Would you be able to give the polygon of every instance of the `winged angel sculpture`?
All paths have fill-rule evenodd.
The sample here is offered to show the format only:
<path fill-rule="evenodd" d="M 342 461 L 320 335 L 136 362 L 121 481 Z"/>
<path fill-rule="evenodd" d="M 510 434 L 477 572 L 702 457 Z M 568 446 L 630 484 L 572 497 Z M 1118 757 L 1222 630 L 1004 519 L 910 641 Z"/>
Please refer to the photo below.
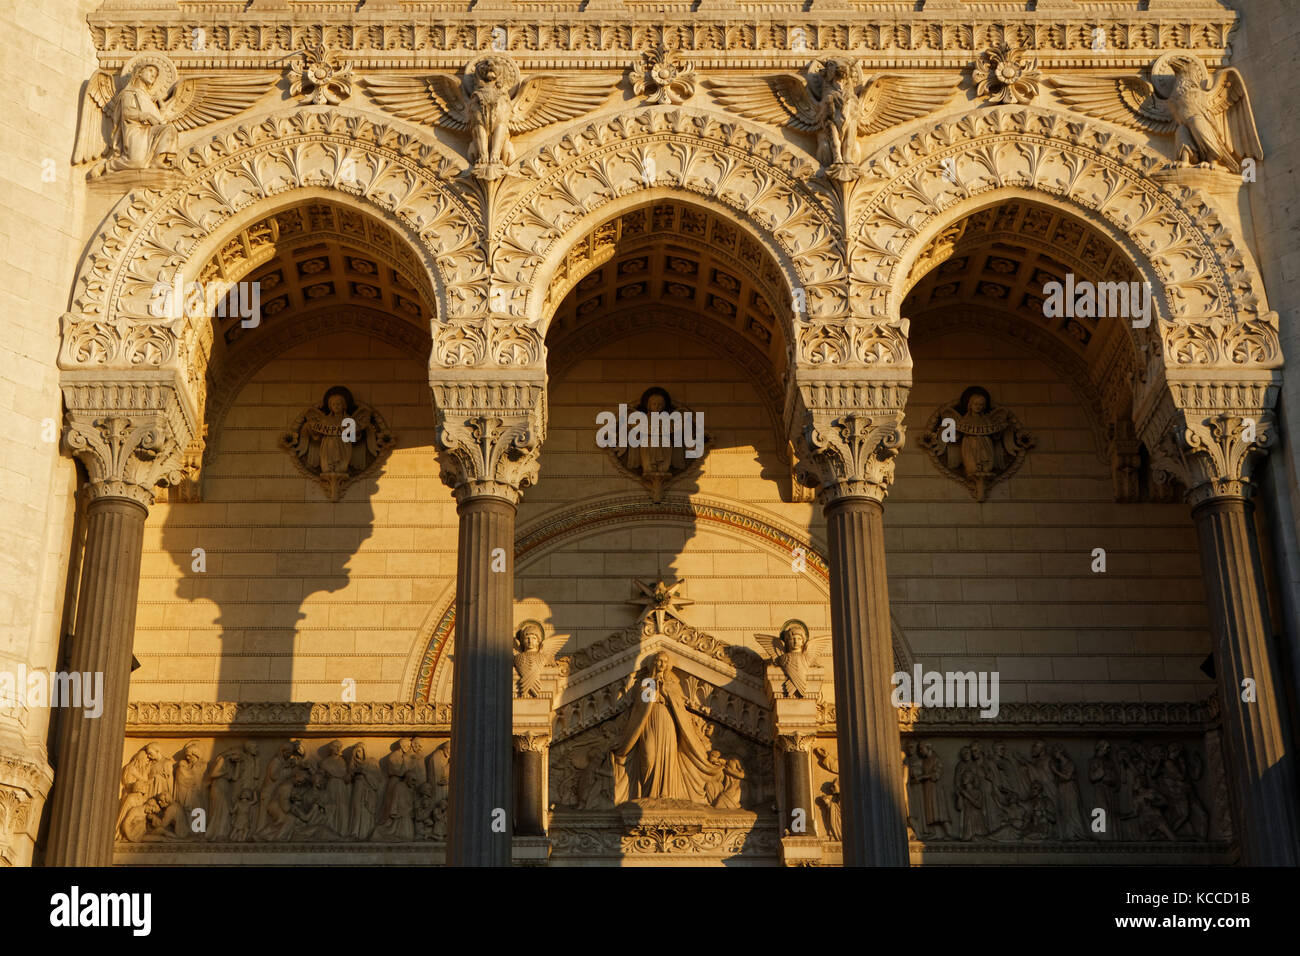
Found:
<path fill-rule="evenodd" d="M 178 133 L 217 121 L 245 110 L 274 84 L 274 77 L 198 76 L 180 79 L 172 60 L 158 53 L 143 53 L 132 58 L 117 76 L 105 69 L 96 70 L 87 85 L 73 161 L 76 165 L 95 162 L 89 173 L 90 179 L 125 170 L 167 169 L 172 166 L 177 149 Z"/>
<path fill-rule="evenodd" d="M 522 79 L 518 67 L 505 55 L 487 54 L 470 61 L 460 78 L 444 75 L 417 77 L 368 78 L 364 84 L 378 105 L 400 117 L 457 131 L 469 131 L 471 138 L 468 157 L 473 175 L 486 181 L 505 176 L 515 157 L 511 136 L 587 113 L 599 106 L 613 89 L 610 82 L 544 74 Z"/>
<path fill-rule="evenodd" d="M 783 626 L 779 635 L 755 634 L 757 640 L 766 653 L 766 659 L 780 668 L 784 676 L 782 691 L 786 696 L 803 698 L 809 695 L 809 679 L 811 669 L 818 666 L 817 662 L 819 655 L 815 647 L 816 642 L 810 640 L 806 626 L 798 620 L 790 620 Z"/>
<path fill-rule="evenodd" d="M 858 177 L 861 160 L 860 138 L 929 113 L 943 105 L 955 90 L 951 81 L 937 77 L 910 77 L 893 74 L 877 74 L 867 78 L 859 61 L 841 58 L 810 62 L 803 75 L 787 74 L 707 80 L 706 84 L 723 106 L 752 119 L 817 134 L 817 156 L 831 178 L 847 182 Z"/>
<path fill-rule="evenodd" d="M 1179 164 L 1219 165 L 1239 174 L 1245 158 L 1262 159 L 1263 154 L 1243 78 L 1235 68 L 1222 69 L 1212 82 L 1204 63 L 1193 54 L 1173 53 L 1161 56 L 1152 64 L 1149 81 L 1140 76 L 1100 78 L 1056 78 L 1050 81 L 1067 104 L 1084 113 L 1122 125 L 1160 135 L 1174 134 Z"/>

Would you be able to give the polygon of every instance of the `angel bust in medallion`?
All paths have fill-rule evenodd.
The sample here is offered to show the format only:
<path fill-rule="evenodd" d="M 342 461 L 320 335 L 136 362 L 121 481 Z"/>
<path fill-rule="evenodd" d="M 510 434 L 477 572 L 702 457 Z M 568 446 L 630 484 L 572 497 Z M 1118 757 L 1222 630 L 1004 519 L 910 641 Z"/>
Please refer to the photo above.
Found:
<path fill-rule="evenodd" d="M 704 81 L 722 105 L 752 119 L 817 134 L 817 158 L 831 178 L 847 181 L 857 178 L 862 158 L 859 138 L 929 113 L 944 105 L 955 89 L 953 82 L 941 77 L 910 77 L 892 74 L 865 75 L 860 62 L 846 57 L 811 62 L 802 75 L 780 74 L 758 77 L 731 77 Z"/>
<path fill-rule="evenodd" d="M 132 58 L 117 76 L 107 70 L 97 69 L 86 86 L 73 164 L 96 163 L 89 172 L 90 179 L 125 170 L 170 169 L 178 149 L 178 133 L 220 120 L 245 110 L 274 85 L 274 77 L 220 76 L 199 76 L 180 79 L 172 61 L 160 53 L 142 53 Z"/>
<path fill-rule="evenodd" d="M 810 649 L 811 644 L 807 628 L 801 620 L 790 620 L 784 624 L 778 636 L 755 634 L 756 638 L 766 653 L 769 663 L 773 663 L 781 669 L 784 675 L 782 691 L 786 697 L 808 697 L 810 671 L 817 666 L 817 652 Z"/>
<path fill-rule="evenodd" d="M 327 390 L 320 406 L 310 407 L 301 413 L 288 431 L 281 436 L 280 446 L 289 452 L 297 470 L 322 486 L 331 501 L 337 501 L 343 490 L 352 482 L 375 470 L 397 441 L 377 411 L 366 404 L 355 402 L 348 388 L 336 386 Z"/>
<path fill-rule="evenodd" d="M 473 175 L 482 180 L 494 180 L 506 175 L 516 156 L 510 136 L 591 112 L 605 100 L 613 89 L 613 82 L 543 74 L 523 79 L 516 64 L 505 54 L 488 53 L 473 59 L 459 78 L 443 75 L 423 77 L 370 77 L 364 83 L 377 105 L 400 117 L 457 131 L 470 131 L 468 158 Z"/>
<path fill-rule="evenodd" d="M 1050 81 L 1066 104 L 1086 114 L 1158 135 L 1174 135 L 1178 164 L 1185 165 L 1220 166 L 1239 174 L 1244 159 L 1260 160 L 1264 157 L 1242 75 L 1234 68 L 1221 69 L 1212 82 L 1202 59 L 1190 53 L 1175 52 L 1162 55 L 1151 66 L 1149 80 L 1140 76 L 1117 76 L 1098 78 L 1056 78 Z"/>

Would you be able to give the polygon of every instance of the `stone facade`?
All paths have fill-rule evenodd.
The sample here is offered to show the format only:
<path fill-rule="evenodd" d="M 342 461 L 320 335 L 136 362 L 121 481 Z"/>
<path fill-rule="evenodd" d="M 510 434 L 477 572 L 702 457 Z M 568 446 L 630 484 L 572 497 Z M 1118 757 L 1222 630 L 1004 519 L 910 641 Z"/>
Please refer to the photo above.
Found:
<path fill-rule="evenodd" d="M 599 865 L 834 865 L 1029 862 L 1297 863 L 1293 757 L 1297 490 L 1283 355 L 1294 342 L 1287 93 L 1296 83 L 1278 4 L 1238 11 L 1210 0 L 995 5 L 897 2 L 742 13 L 723 3 L 650 14 L 618 2 L 556 11 L 373 0 L 358 5 L 106 3 L 29 8 L 6 26 L 31 39 L 12 52 L 6 277 L 6 535 L 0 668 L 101 674 L 103 712 L 25 704 L 0 710 L 0 860 L 13 864 L 308 862 Z M 894 674 L 995 675 L 996 714 L 961 703 L 893 699 Z M 637 448 L 626 428 L 636 412 L 677 416 L 676 448 Z M 602 415 L 623 423 L 619 442 L 601 438 Z"/>

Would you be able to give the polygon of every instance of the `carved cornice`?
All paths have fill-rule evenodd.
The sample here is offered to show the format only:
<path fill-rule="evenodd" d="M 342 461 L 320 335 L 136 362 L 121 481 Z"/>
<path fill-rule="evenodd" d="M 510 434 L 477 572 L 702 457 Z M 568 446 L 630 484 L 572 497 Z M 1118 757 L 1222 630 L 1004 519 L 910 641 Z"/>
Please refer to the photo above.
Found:
<path fill-rule="evenodd" d="M 1130 702 L 1096 703 L 1017 702 L 1003 703 L 996 719 L 981 718 L 979 708 L 899 708 L 900 733 L 943 733 L 949 730 L 960 735 L 975 733 L 1010 734 L 1051 730 L 1078 731 L 1118 730 L 1205 731 L 1218 724 L 1220 718 L 1217 698 L 1212 697 L 1198 702 Z M 832 702 L 819 702 L 817 718 L 823 733 L 835 734 L 836 707 Z"/>
<path fill-rule="evenodd" d="M 450 703 L 434 704 L 408 702 L 163 702 L 142 701 L 128 703 L 126 734 L 131 737 L 161 737 L 208 736 L 218 733 L 235 733 L 248 736 L 309 735 L 318 730 L 321 734 L 392 735 L 419 733 L 445 733 L 449 730 L 451 711 Z"/>
<path fill-rule="evenodd" d="M 1272 380 L 1249 382 L 1199 381 L 1170 383 L 1167 395 L 1142 423 L 1141 437 L 1150 451 L 1152 471 L 1178 480 L 1185 489 L 1188 503 L 1194 506 L 1215 498 L 1245 498 L 1253 494 L 1252 471 L 1275 439 L 1273 411 L 1280 385 Z"/>
<path fill-rule="evenodd" d="M 183 484 L 186 451 L 194 435 L 193 421 L 186 415 L 175 384 L 157 380 L 107 384 L 64 384 L 63 391 L 66 410 L 65 445 L 69 451 L 83 462 L 89 475 L 89 493 L 92 498 L 127 498 L 147 508 L 154 503 L 154 489 L 161 481 L 173 486 Z"/>
<path fill-rule="evenodd" d="M 185 2 L 180 10 L 109 7 L 89 16 L 92 37 L 103 63 L 125 62 L 136 50 L 166 49 L 182 67 L 208 65 L 216 54 L 240 68 L 277 65 L 304 43 L 323 42 L 348 57 L 357 69 L 395 69 L 408 65 L 413 56 L 451 71 L 462 66 L 467 53 L 490 50 L 495 42 L 536 68 L 626 67 L 629 52 L 649 51 L 660 45 L 692 52 L 697 69 L 728 65 L 739 59 L 758 67 L 803 65 L 817 53 L 850 52 L 864 57 L 868 66 L 931 66 L 939 52 L 975 53 L 1003 42 L 1033 50 L 1044 68 L 1083 65 L 1108 68 L 1145 65 L 1158 51 L 1192 49 L 1206 59 L 1226 58 L 1237 15 L 1233 10 L 1188 3 L 1165 10 L 1109 9 L 1104 12 L 1077 8 L 1007 11 L 990 16 L 963 4 L 916 13 L 910 3 L 890 16 L 852 2 L 835 10 L 792 0 L 764 5 L 762 14 L 692 11 L 688 3 L 651 16 L 620 6 L 618 15 L 581 0 L 566 0 L 540 18 L 512 6 L 495 15 L 478 4 L 408 0 L 398 3 L 316 4 L 308 21 L 290 4 L 258 5 Z M 193 27 L 205 29 L 205 50 L 193 50 Z M 1105 49 L 1096 49 L 1094 32 L 1099 25 L 1105 32 Z M 845 15 L 862 8 L 862 17 Z"/>
<path fill-rule="evenodd" d="M 539 456 L 546 429 L 545 379 L 526 381 L 473 381 L 462 379 L 432 385 L 437 422 L 436 438 L 443 462 L 442 481 L 451 487 L 458 501 L 480 496 L 503 498 L 517 504 L 524 490 L 536 482 L 539 472 Z"/>

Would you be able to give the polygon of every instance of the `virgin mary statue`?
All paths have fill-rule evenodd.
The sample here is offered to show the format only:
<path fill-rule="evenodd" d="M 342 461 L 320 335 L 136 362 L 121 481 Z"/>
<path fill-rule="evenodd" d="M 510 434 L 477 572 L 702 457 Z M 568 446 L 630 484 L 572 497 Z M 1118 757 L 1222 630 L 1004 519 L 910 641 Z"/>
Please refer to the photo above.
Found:
<path fill-rule="evenodd" d="M 707 747 L 691 721 L 680 686 L 673 675 L 669 655 L 660 651 L 651 657 L 640 673 L 634 692 L 634 701 L 622 738 L 612 749 L 616 805 L 632 800 L 668 799 L 708 805 L 706 784 L 720 774 L 722 768 L 710 762 Z"/>

